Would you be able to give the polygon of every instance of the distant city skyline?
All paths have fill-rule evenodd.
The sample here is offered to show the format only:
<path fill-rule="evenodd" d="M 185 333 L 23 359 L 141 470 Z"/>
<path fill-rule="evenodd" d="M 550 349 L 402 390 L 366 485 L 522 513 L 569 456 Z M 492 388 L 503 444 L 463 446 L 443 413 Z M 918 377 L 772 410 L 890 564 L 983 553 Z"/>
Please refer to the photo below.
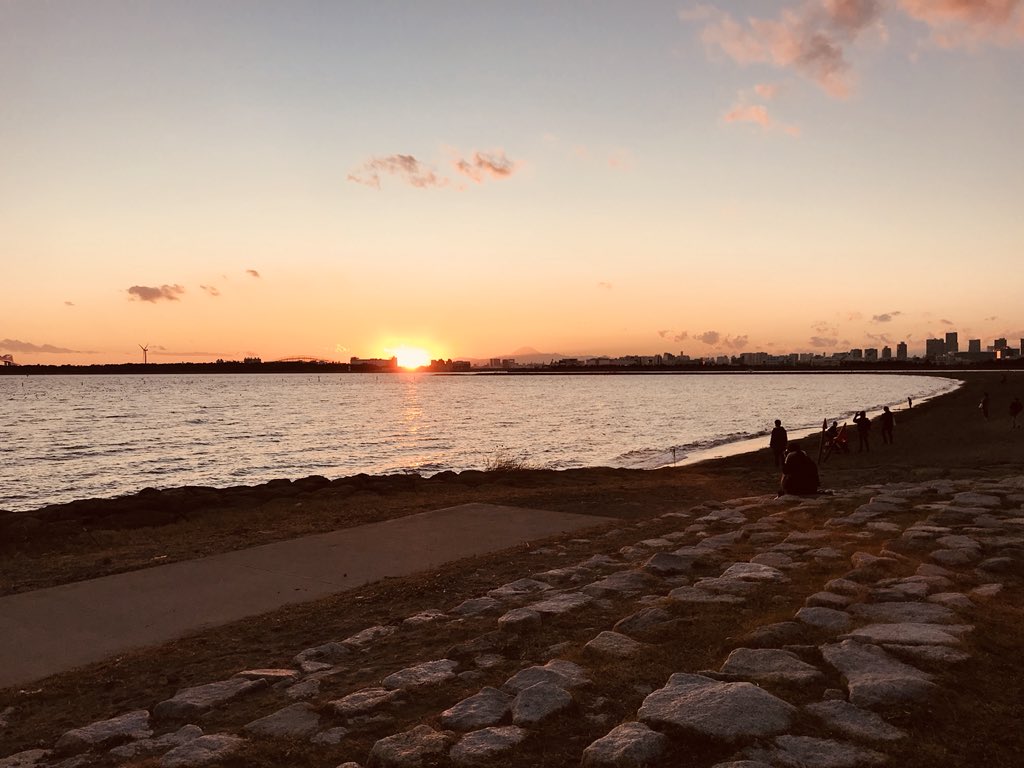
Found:
<path fill-rule="evenodd" d="M 681 349 L 694 357 L 909 346 L 911 356 L 956 329 L 961 352 L 969 340 L 1024 337 L 1017 273 L 1024 244 L 1024 152 L 1019 129 L 1024 123 L 1024 1 L 788 0 L 700 2 L 478 4 L 440 0 L 431 3 L 207 2 L 8 0 L 0 4 L 0 286 L 0 352 L 26 363 L 115 363 L 141 361 L 145 344 L 150 362 L 307 356 L 330 359 L 412 353 L 437 358 L 509 356 L 522 346 L 569 356 L 652 354 Z"/>

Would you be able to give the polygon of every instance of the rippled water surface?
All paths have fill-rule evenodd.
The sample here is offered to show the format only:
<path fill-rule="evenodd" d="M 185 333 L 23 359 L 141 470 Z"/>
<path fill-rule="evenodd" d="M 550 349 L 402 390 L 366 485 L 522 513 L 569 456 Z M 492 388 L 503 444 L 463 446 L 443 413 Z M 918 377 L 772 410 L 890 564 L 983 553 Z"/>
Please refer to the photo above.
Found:
<path fill-rule="evenodd" d="M 700 449 L 765 434 L 777 417 L 791 430 L 819 425 L 823 417 L 842 419 L 857 411 L 926 398 L 956 388 L 953 380 L 911 375 L 829 375 L 807 374 L 447 376 L 420 374 L 372 375 L 326 375 L 150 376 L 0 376 L 0 426 L 6 434 L 0 445 L 0 509 L 23 510 L 80 498 L 121 495 L 147 487 L 251 484 L 275 478 L 368 473 L 478 469 L 503 456 L 550 468 L 605 466 L 652 468 L 680 460 Z"/>

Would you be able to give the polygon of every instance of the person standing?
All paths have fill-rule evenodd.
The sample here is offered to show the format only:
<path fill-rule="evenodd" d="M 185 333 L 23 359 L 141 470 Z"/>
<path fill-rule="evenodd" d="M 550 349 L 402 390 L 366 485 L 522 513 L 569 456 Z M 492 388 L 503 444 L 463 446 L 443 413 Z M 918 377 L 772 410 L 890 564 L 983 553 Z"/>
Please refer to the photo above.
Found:
<path fill-rule="evenodd" d="M 1009 407 L 1009 411 L 1012 422 L 1011 428 L 1014 429 L 1019 428 L 1018 422 L 1018 418 L 1024 408 L 1024 406 L 1019 397 L 1014 397 L 1014 398 Z"/>
<path fill-rule="evenodd" d="M 781 420 L 777 419 L 774 422 L 775 426 L 771 432 L 770 441 L 770 448 L 773 454 L 776 467 L 783 467 L 785 453 L 788 442 L 788 437 L 787 430 L 782 426 Z"/>
<path fill-rule="evenodd" d="M 883 444 L 893 444 L 893 434 L 895 418 L 889 407 L 885 406 L 882 414 L 880 418 Z"/>
<path fill-rule="evenodd" d="M 979 408 L 982 410 L 982 414 L 985 420 L 988 420 L 989 416 L 989 394 L 985 392 L 979 404 Z"/>
<path fill-rule="evenodd" d="M 869 453 L 870 448 L 869 444 L 870 420 L 866 415 L 866 411 L 860 411 L 853 417 L 852 421 L 856 424 L 858 432 L 858 452 L 868 451 Z"/>

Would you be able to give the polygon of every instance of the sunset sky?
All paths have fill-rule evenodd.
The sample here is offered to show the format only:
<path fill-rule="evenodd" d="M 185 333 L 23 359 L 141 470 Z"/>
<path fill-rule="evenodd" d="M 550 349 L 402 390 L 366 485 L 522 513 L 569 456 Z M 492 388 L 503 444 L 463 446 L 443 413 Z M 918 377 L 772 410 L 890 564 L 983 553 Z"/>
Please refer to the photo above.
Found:
<path fill-rule="evenodd" d="M 682 352 L 694 356 L 752 351 L 831 351 L 905 341 L 917 352 L 927 337 L 957 329 L 961 340 L 1024 337 L 1024 0 L 808 0 L 804 2 L 592 2 L 144 0 L 0 0 L 0 350 L 25 363 L 141 361 L 138 344 L 150 344 L 150 361 L 384 355 L 401 346 L 423 347 L 438 357 L 490 357 L 526 346 L 567 355 Z"/>

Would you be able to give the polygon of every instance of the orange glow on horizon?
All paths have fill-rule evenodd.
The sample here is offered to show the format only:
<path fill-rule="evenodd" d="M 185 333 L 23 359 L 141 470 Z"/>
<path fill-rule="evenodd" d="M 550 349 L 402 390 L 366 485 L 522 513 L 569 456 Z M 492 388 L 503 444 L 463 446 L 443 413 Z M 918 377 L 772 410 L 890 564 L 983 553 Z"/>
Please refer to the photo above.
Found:
<path fill-rule="evenodd" d="M 432 360 L 430 352 L 424 349 L 415 347 L 403 346 L 387 350 L 389 354 L 397 358 L 398 365 L 403 368 L 410 370 L 428 366 Z"/>

